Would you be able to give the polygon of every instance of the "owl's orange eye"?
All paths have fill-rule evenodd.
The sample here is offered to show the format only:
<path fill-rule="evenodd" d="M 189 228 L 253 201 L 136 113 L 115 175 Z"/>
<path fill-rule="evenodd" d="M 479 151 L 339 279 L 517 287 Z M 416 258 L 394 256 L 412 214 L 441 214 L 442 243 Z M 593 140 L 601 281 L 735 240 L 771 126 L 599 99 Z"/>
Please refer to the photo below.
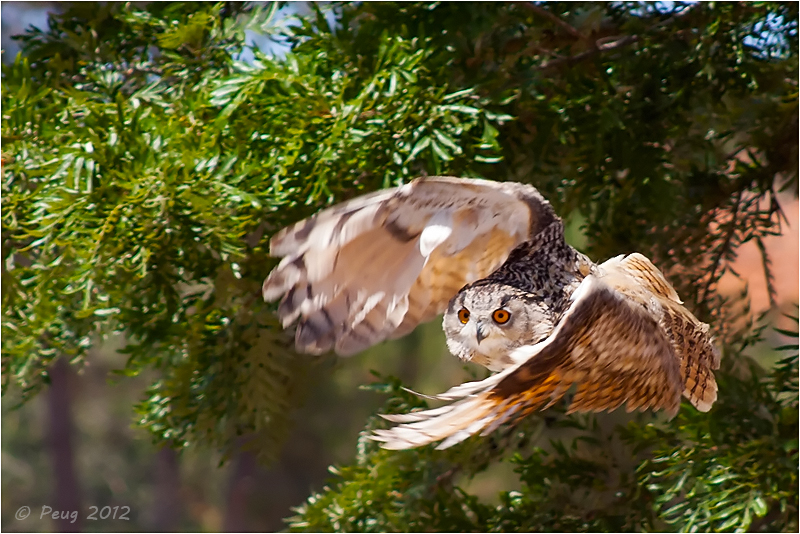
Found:
<path fill-rule="evenodd" d="M 457 314 L 459 319 L 462 324 L 466 324 L 468 321 L 470 316 L 470 312 L 465 308 L 461 308 Z"/>
<path fill-rule="evenodd" d="M 504 324 L 508 322 L 510 318 L 510 313 L 503 309 L 499 309 L 494 311 L 492 317 L 495 322 L 499 324 Z"/>

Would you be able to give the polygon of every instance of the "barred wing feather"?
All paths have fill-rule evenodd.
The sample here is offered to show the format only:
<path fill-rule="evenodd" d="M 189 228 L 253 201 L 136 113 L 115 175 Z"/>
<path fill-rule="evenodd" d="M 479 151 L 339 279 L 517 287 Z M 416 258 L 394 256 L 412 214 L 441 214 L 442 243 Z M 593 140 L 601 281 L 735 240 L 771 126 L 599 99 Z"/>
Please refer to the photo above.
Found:
<path fill-rule="evenodd" d="M 465 285 L 487 276 L 506 260 L 510 252 L 556 218 L 549 204 L 533 187 L 521 184 L 441 177 L 419 178 L 403 186 L 360 197 L 328 209 L 281 231 L 272 238 L 270 253 L 284 258 L 263 283 L 263 296 L 268 302 L 282 297 L 278 312 L 284 327 L 298 320 L 295 345 L 301 352 L 318 353 L 334 350 L 341 355 L 354 354 L 385 339 L 403 335 L 443 312 L 451 298 Z"/>

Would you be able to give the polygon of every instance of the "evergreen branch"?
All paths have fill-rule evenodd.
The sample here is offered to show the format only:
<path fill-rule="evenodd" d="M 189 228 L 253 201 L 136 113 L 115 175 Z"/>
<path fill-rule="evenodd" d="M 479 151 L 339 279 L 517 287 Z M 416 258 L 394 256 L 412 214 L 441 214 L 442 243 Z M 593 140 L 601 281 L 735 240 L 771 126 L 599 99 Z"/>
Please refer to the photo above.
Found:
<path fill-rule="evenodd" d="M 777 298 L 777 291 L 774 285 L 774 276 L 771 269 L 772 263 L 767 251 L 765 245 L 761 236 L 757 236 L 755 240 L 759 250 L 764 274 L 770 306 L 774 307 L 777 303 L 776 296 Z"/>
<path fill-rule="evenodd" d="M 743 192 L 739 189 L 732 213 L 732 218 L 727 229 L 724 240 L 720 247 L 718 252 L 715 257 L 711 269 L 709 273 L 709 277 L 703 289 L 702 297 L 698 299 L 698 303 L 705 302 L 711 291 L 712 286 L 716 281 L 717 277 L 716 273 L 722 260 L 730 246 L 731 242 L 736 231 L 738 215 Z"/>

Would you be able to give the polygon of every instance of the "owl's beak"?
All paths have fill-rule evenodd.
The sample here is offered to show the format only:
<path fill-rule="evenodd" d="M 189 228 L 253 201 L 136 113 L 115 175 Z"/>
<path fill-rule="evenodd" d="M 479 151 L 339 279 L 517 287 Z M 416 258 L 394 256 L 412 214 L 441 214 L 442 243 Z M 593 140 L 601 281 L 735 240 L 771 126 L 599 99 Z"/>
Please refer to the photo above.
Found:
<path fill-rule="evenodd" d="M 483 326 L 481 322 L 477 322 L 476 325 L 476 335 L 477 343 L 480 344 L 482 340 L 486 338 L 486 333 L 483 328 Z"/>

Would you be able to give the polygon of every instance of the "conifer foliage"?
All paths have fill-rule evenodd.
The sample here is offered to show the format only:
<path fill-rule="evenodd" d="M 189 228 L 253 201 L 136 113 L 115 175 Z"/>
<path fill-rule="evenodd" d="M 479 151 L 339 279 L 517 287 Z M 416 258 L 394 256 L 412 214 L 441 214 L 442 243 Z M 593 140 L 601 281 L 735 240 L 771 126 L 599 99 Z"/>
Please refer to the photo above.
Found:
<path fill-rule="evenodd" d="M 258 291 L 274 260 L 267 256 L 269 235 L 329 204 L 430 173 L 527 182 L 535 185 L 567 220 L 583 227 L 582 250 L 597 260 L 632 251 L 644 252 L 665 272 L 691 310 L 714 329 L 723 352 L 719 401 L 708 415 L 685 406 L 672 422 L 651 416 L 565 416 L 562 406 L 448 450 L 383 451 L 364 437 L 383 420 L 369 419 L 352 464 L 333 468 L 331 484 L 296 510 L 291 529 L 319 531 L 620 531 L 649 529 L 797 531 L 798 410 L 796 328 L 779 332 L 782 356 L 775 365 L 759 365 L 751 358 L 752 346 L 770 331 L 765 322 L 753 319 L 744 299 L 723 298 L 716 288 L 744 242 L 759 244 L 771 297 L 777 300 L 762 239 L 781 232 L 780 189 L 797 195 L 798 72 L 797 5 L 790 3 L 390 3 L 337 3 L 286 19 L 279 4 L 146 3 L 77 3 L 21 37 L 22 53 L 2 71 L 2 386 L 29 397 L 47 383 L 50 364 L 60 356 L 82 366 L 88 351 L 112 333 L 125 334 L 126 376 L 154 370 L 157 377 L 136 407 L 138 421 L 158 440 L 181 448 L 199 443 L 228 451 L 242 434 L 267 462 L 283 445 L 292 411 L 307 384 L 290 342 Z M 501 460 L 514 464 L 521 489 L 501 493 L 499 506 L 491 506 L 460 488 L 475 475 Z M 400 412 L 425 404 L 388 377 L 369 387 L 389 394 L 385 411 Z M 284 45 L 286 53 L 268 54 L 246 44 L 254 31 Z"/>

